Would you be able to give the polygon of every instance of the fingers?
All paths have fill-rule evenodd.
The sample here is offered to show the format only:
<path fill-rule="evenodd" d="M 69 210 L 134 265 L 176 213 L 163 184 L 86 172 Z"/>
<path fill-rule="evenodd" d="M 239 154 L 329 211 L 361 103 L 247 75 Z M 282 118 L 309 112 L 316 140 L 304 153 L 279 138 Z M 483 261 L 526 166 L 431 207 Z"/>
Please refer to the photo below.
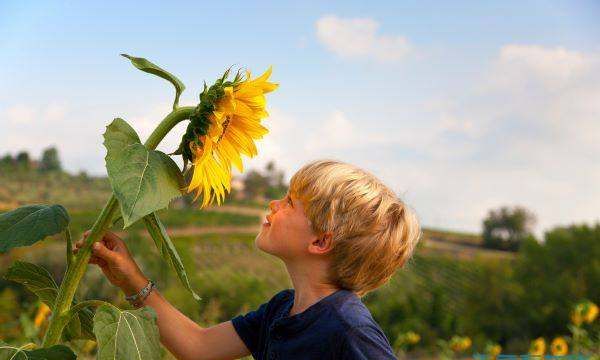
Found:
<path fill-rule="evenodd" d="M 97 265 L 103 268 L 107 266 L 108 264 L 106 261 L 96 256 L 94 256 L 92 255 L 89 260 L 89 263 Z"/>
<path fill-rule="evenodd" d="M 114 261 L 119 255 L 114 251 L 110 249 L 101 241 L 94 243 L 92 247 L 92 255 L 95 256 L 100 259 L 105 261 L 106 263 L 110 263 Z"/>
<path fill-rule="evenodd" d="M 103 242 L 106 247 L 111 250 L 119 252 L 127 251 L 127 248 L 123 240 L 114 233 L 109 231 L 108 230 L 100 241 Z M 83 233 L 83 238 L 75 243 L 75 254 L 77 249 L 81 248 L 85 244 L 85 240 L 89 235 L 92 230 L 88 230 Z"/>
<path fill-rule="evenodd" d="M 127 251 L 126 250 L 126 246 L 122 239 L 120 238 L 114 233 L 110 231 L 107 231 L 102 240 L 106 247 L 114 251 L 121 252 Z"/>

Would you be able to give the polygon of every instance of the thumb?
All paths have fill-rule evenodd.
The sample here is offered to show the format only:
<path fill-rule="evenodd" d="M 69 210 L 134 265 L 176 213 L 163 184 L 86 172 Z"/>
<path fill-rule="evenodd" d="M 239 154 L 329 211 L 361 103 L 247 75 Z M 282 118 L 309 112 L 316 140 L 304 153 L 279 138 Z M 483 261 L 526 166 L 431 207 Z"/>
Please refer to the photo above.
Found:
<path fill-rule="evenodd" d="M 106 261 L 107 262 L 112 262 L 115 257 L 116 253 L 107 248 L 102 242 L 95 242 L 92 247 L 92 254 L 97 257 Z"/>

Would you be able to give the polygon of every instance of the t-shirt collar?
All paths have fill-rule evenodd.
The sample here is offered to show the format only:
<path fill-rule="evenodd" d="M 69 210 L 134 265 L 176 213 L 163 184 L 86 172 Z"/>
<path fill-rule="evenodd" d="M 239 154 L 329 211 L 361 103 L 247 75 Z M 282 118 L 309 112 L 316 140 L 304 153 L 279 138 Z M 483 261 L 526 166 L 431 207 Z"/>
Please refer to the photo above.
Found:
<path fill-rule="evenodd" d="M 319 318 L 323 311 L 335 304 L 341 302 L 346 298 L 353 295 L 351 291 L 343 289 L 340 289 L 324 297 L 301 312 L 290 316 L 289 313 L 294 303 L 294 289 L 289 290 L 285 303 L 274 322 L 274 325 L 287 333 L 294 332 L 298 332 L 305 328 Z"/>

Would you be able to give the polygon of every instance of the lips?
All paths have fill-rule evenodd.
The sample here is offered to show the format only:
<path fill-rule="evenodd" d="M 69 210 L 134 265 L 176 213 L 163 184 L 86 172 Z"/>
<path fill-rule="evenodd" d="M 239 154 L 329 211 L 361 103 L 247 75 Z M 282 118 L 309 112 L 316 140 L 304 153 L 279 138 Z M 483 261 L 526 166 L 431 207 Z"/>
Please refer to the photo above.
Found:
<path fill-rule="evenodd" d="M 270 215 L 267 215 L 264 220 L 264 221 L 262 225 L 265 226 L 270 226 L 271 224 L 271 219 Z"/>

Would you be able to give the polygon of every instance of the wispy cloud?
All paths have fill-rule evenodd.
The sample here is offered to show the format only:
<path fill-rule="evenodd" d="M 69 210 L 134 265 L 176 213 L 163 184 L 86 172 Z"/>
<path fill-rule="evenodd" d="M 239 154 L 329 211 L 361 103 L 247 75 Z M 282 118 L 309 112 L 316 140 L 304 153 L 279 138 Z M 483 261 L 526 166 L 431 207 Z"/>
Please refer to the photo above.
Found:
<path fill-rule="evenodd" d="M 408 40 L 404 37 L 399 35 L 388 35 L 379 33 L 379 23 L 373 19 L 369 18 L 342 18 L 335 16 L 324 16 L 317 20 L 316 25 L 317 38 L 328 50 L 343 58 L 369 59 L 381 62 L 393 62 L 401 60 L 411 52 L 411 47 Z"/>
<path fill-rule="evenodd" d="M 537 213 L 540 220 L 538 230 L 557 224 L 572 221 L 598 221 L 600 190 L 596 185 L 600 180 L 600 163 L 596 160 L 600 151 L 600 64 L 598 54 L 574 51 L 562 48 L 510 44 L 502 47 L 479 83 L 475 83 L 463 94 L 449 95 L 448 107 L 439 109 L 438 128 L 446 126 L 448 131 L 433 132 L 434 137 L 428 140 L 429 161 L 416 165 L 439 179 L 429 182 L 435 186 L 424 196 L 421 188 L 417 201 L 423 204 L 428 214 L 439 213 L 440 225 L 462 224 L 464 228 L 476 228 L 488 208 L 506 203 L 518 203 L 529 207 Z M 436 208 L 427 197 L 444 199 L 443 205 Z M 446 154 L 460 155 L 448 164 Z"/>

